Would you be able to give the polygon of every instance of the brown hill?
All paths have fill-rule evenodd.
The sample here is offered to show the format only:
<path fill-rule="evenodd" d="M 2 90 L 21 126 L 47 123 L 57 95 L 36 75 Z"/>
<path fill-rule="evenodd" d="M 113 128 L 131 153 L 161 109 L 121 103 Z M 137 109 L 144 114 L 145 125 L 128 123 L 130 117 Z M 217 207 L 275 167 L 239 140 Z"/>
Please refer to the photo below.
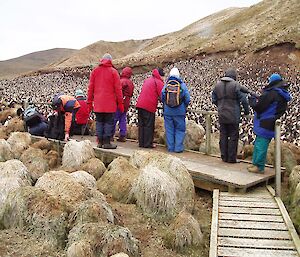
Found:
<path fill-rule="evenodd" d="M 40 51 L 32 53 L 19 57 L 4 61 L 0 61 L 0 78 L 13 76 L 14 75 L 36 70 L 40 69 L 45 66 L 57 61 L 64 57 L 65 58 L 78 50 L 61 48 L 50 49 L 51 50 Z"/>
<path fill-rule="evenodd" d="M 53 64 L 52 67 L 62 68 L 65 67 L 96 64 L 100 56 L 107 52 L 111 52 L 115 59 L 114 63 L 120 67 L 125 65 L 138 66 L 147 66 L 165 62 L 172 62 L 182 58 L 186 59 L 201 54 L 206 54 L 222 52 L 235 52 L 240 53 L 255 52 L 273 45 L 278 45 L 282 43 L 290 43 L 299 49 L 300 47 L 300 24 L 297 10 L 300 10 L 300 0 L 265 0 L 257 4 L 247 8 L 230 8 L 206 17 L 186 27 L 179 31 L 155 37 L 151 39 L 135 41 L 134 40 L 115 43 L 101 41 L 80 50 L 69 58 L 62 62 Z"/>

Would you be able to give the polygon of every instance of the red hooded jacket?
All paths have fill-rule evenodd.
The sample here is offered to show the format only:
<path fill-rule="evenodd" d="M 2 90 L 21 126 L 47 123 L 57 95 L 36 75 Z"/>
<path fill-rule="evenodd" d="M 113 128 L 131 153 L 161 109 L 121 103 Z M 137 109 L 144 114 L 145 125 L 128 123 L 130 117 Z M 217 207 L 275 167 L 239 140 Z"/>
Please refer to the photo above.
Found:
<path fill-rule="evenodd" d="M 80 106 L 79 110 L 76 113 L 76 119 L 75 119 L 77 124 L 79 125 L 83 125 L 87 124 L 89 117 L 89 110 L 88 106 L 84 97 L 81 96 L 76 98 L 76 100 L 79 102 Z"/>
<path fill-rule="evenodd" d="M 121 76 L 121 80 L 120 78 L 121 83 L 123 96 L 124 106 L 124 111 L 127 112 L 129 108 L 131 99 L 132 95 L 133 97 L 134 86 L 133 82 L 130 79 L 132 75 L 132 69 L 129 67 L 125 67 L 122 71 Z"/>
<path fill-rule="evenodd" d="M 141 108 L 153 113 L 155 113 L 157 108 L 158 102 L 158 100 L 160 97 L 162 89 L 163 89 L 164 83 L 157 69 L 153 69 L 152 76 L 144 81 L 141 92 L 138 98 L 136 106 L 137 108 Z"/>
<path fill-rule="evenodd" d="M 94 112 L 113 113 L 117 111 L 117 105 L 120 110 L 124 110 L 122 93 L 119 75 L 117 70 L 113 66 L 111 60 L 106 59 L 102 59 L 100 65 L 93 70 L 91 74 L 88 89 L 88 97 L 87 101 L 89 108 L 93 107 Z"/>

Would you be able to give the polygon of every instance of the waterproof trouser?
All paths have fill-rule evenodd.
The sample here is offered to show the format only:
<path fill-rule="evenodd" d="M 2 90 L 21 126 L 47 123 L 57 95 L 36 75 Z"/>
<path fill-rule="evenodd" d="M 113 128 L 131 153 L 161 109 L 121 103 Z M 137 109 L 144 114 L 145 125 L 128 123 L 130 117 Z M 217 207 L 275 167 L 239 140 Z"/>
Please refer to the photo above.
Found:
<path fill-rule="evenodd" d="M 236 162 L 239 136 L 239 123 L 235 123 L 231 124 L 220 123 L 220 139 L 219 143 L 221 155 L 222 160 L 226 162 L 232 162 L 232 163 Z"/>
<path fill-rule="evenodd" d="M 114 113 L 97 113 L 96 111 L 96 132 L 99 142 L 107 143 L 107 145 L 110 141 L 111 136 L 113 135 L 114 117 Z"/>
<path fill-rule="evenodd" d="M 256 136 L 256 138 L 254 144 L 254 149 L 252 163 L 259 168 L 260 172 L 264 170 L 267 156 L 268 147 L 271 140 L 271 139 L 260 137 L 262 136 Z"/>
<path fill-rule="evenodd" d="M 164 122 L 166 135 L 167 147 L 169 152 L 182 152 L 184 149 L 184 141 L 186 128 L 185 117 L 184 115 L 174 116 L 172 116 L 164 115 Z"/>
<path fill-rule="evenodd" d="M 155 113 L 153 113 L 141 108 L 138 108 L 138 131 L 139 147 L 152 148 L 153 144 L 154 131 L 155 125 Z"/>
<path fill-rule="evenodd" d="M 126 120 L 127 113 L 125 112 L 121 113 L 118 109 L 115 114 L 114 121 L 114 123 L 113 136 L 115 133 L 117 123 L 119 123 L 119 131 L 120 129 L 119 135 L 120 137 L 124 137 L 126 136 L 127 128 L 127 118 Z"/>
<path fill-rule="evenodd" d="M 48 129 L 48 124 L 45 122 L 40 122 L 40 123 L 33 125 L 35 126 L 29 127 L 29 133 L 36 136 L 45 136 L 45 133 Z"/>

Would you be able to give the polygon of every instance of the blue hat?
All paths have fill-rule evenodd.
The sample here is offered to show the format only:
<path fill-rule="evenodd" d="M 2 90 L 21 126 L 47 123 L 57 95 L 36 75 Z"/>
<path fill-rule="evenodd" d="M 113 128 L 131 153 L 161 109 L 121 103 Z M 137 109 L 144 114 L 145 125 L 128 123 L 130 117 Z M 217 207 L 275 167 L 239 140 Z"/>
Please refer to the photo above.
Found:
<path fill-rule="evenodd" d="M 77 89 L 75 92 L 75 97 L 84 96 L 84 94 L 82 90 L 81 89 Z"/>
<path fill-rule="evenodd" d="M 276 73 L 272 74 L 269 78 L 269 84 L 275 81 L 281 81 L 282 79 L 280 75 Z"/>

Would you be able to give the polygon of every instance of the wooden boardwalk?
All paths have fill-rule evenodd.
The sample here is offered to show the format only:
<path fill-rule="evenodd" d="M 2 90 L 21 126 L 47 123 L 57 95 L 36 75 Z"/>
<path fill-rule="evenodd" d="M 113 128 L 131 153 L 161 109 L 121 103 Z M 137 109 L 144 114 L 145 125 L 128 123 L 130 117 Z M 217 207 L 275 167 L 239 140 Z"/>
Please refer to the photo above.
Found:
<path fill-rule="evenodd" d="M 213 208 L 211 232 L 210 251 L 210 257 L 222 256 L 265 257 L 281 257 L 300 256 L 300 241 L 287 212 L 280 198 L 274 197 L 274 192 L 270 186 L 246 194 L 242 194 L 214 191 L 213 196 Z"/>

